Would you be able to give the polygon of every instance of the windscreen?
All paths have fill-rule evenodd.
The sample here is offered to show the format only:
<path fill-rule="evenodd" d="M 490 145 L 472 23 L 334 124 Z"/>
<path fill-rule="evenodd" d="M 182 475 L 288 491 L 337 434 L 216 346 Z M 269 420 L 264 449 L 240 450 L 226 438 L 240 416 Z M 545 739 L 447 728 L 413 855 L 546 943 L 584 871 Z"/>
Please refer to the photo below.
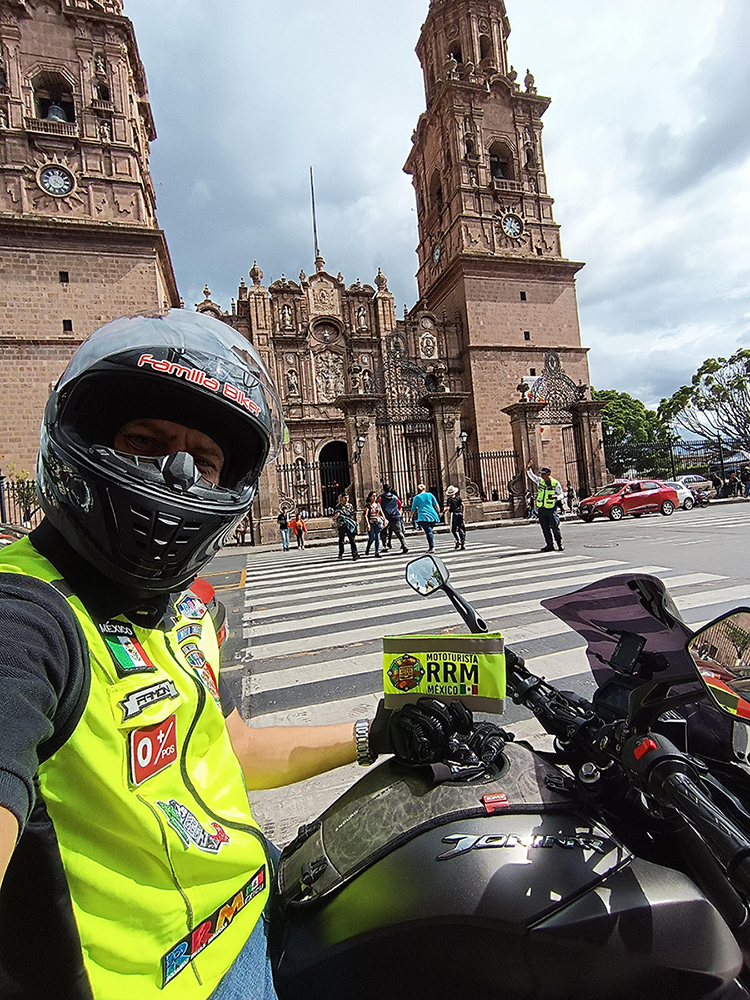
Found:
<path fill-rule="evenodd" d="M 592 670 L 599 686 L 613 675 L 612 660 L 622 658 L 625 643 L 630 636 L 641 637 L 643 654 L 661 653 L 666 659 L 666 668 L 656 675 L 660 681 L 695 674 L 695 668 L 686 650 L 686 642 L 694 633 L 683 621 L 663 582 L 655 577 L 642 574 L 626 574 L 606 578 L 566 595 L 541 601 L 542 605 L 582 636 L 587 641 L 587 655 Z"/>

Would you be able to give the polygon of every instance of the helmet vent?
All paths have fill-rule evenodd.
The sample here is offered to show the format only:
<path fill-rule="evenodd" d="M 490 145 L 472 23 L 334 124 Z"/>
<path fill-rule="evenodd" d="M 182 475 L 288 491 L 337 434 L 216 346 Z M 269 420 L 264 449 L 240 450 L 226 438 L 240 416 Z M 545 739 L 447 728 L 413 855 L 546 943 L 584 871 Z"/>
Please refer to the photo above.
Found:
<path fill-rule="evenodd" d="M 206 526 L 203 522 L 190 520 L 152 510 L 132 504 L 131 509 L 133 531 L 136 543 L 146 557 L 159 562 L 169 562 L 181 559 L 186 548 L 193 546 L 197 535 Z"/>

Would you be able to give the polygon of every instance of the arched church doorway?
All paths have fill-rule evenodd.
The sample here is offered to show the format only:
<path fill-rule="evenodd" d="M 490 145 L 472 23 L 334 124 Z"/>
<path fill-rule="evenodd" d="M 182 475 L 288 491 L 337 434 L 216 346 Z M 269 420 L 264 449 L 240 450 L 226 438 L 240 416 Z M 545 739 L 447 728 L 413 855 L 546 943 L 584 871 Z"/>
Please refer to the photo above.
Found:
<path fill-rule="evenodd" d="M 325 515 L 332 515 L 339 494 L 348 488 L 351 482 L 351 475 L 347 443 L 341 441 L 333 441 L 323 447 L 319 455 L 319 462 L 323 510 Z"/>

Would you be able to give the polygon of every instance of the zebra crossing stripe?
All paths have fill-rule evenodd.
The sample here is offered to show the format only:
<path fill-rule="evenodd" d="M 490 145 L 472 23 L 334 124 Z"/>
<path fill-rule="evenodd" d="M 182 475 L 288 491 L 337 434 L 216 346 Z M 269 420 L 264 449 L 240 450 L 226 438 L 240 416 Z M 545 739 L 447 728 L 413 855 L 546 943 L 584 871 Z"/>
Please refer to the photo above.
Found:
<path fill-rule="evenodd" d="M 277 642 L 262 643 L 252 648 L 253 660 L 259 661 L 276 656 L 310 652 L 317 648 L 337 647 L 380 638 L 388 627 L 382 623 L 348 628 L 346 621 L 341 631 L 332 630 L 328 635 L 328 641 L 319 642 L 319 637 L 311 638 L 302 627 L 293 632 L 280 623 L 277 628 L 267 631 L 279 637 Z M 689 574 L 666 579 L 667 569 L 657 566 L 628 567 L 628 572 L 663 576 L 668 587 L 694 586 L 717 578 L 711 574 Z M 536 592 L 552 590 L 548 581 L 536 581 L 523 587 L 505 586 L 493 589 L 484 589 L 481 594 L 483 604 L 490 600 Z M 456 621 L 456 613 L 448 606 L 436 614 L 415 616 L 413 630 L 430 630 L 447 627 Z M 565 583 L 572 589 L 602 579 L 601 572 L 570 577 Z M 502 617 L 506 611 L 501 604 L 493 614 L 484 608 L 483 613 L 491 618 Z M 315 619 L 305 623 L 306 628 L 314 627 Z M 248 639 L 253 635 L 253 627 L 247 627 Z"/>

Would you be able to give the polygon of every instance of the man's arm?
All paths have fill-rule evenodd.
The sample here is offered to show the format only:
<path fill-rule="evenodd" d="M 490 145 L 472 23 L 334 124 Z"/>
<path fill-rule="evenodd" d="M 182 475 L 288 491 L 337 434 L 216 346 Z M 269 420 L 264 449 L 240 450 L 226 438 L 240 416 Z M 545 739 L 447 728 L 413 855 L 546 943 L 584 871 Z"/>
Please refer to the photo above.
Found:
<path fill-rule="evenodd" d="M 233 749 L 241 765 L 248 789 L 268 789 L 293 783 L 355 761 L 356 753 L 352 723 L 326 726 L 302 727 L 275 727 L 255 728 L 247 726 L 236 707 L 226 719 L 226 723 Z"/>
<path fill-rule="evenodd" d="M 0 807 L 0 883 L 1 883 L 15 847 L 18 835 L 18 821 L 13 813 L 1 806 Z"/>
<path fill-rule="evenodd" d="M 541 481 L 541 477 L 534 472 L 532 467 L 533 463 L 529 462 L 526 469 L 527 475 L 530 480 L 536 484 L 539 484 Z"/>

